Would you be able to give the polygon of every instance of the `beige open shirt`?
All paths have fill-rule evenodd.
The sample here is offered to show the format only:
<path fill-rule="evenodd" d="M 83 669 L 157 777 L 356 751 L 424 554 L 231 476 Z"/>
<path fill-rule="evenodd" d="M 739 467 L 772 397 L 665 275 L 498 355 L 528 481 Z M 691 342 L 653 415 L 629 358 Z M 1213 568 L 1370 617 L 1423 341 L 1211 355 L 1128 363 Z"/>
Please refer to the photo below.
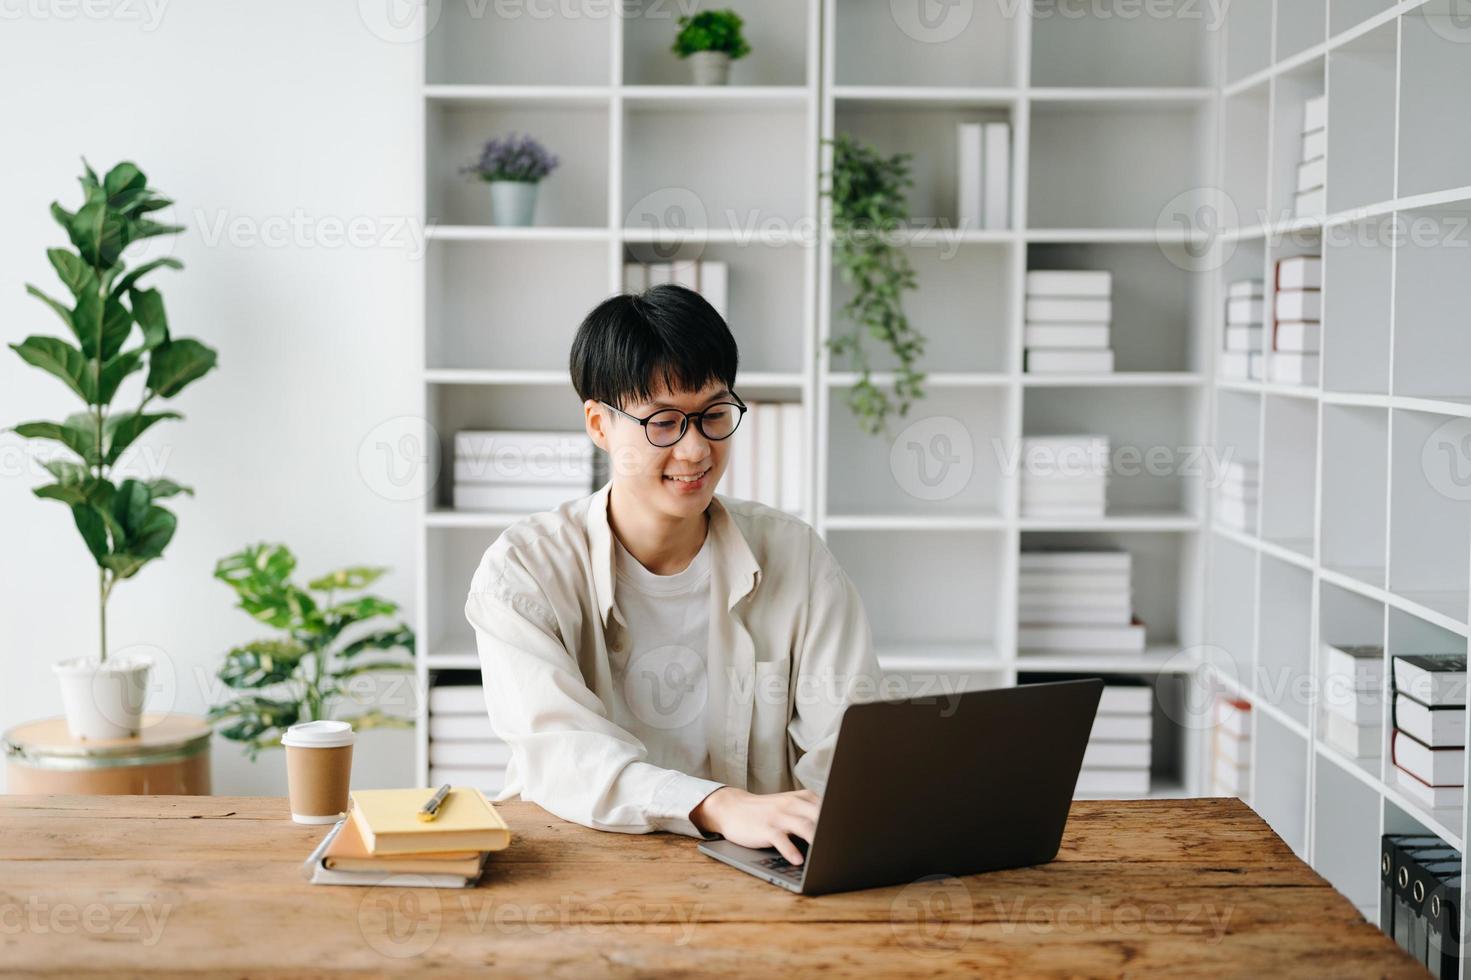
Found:
<path fill-rule="evenodd" d="M 607 510 L 610 486 L 510 526 L 485 553 L 471 583 L 465 613 L 476 632 L 487 706 L 495 731 L 512 748 L 503 799 L 520 796 L 566 819 L 597 829 L 635 833 L 664 830 L 699 836 L 688 815 L 708 793 L 725 784 L 758 793 L 824 788 L 844 704 L 876 696 L 880 674 L 858 592 L 814 530 L 791 515 L 760 504 L 716 497 L 709 507 L 712 552 L 710 629 L 703 704 L 711 780 L 652 765 L 643 742 L 612 720 L 606 706 L 627 663 L 627 626 L 614 604 L 614 550 Z"/>

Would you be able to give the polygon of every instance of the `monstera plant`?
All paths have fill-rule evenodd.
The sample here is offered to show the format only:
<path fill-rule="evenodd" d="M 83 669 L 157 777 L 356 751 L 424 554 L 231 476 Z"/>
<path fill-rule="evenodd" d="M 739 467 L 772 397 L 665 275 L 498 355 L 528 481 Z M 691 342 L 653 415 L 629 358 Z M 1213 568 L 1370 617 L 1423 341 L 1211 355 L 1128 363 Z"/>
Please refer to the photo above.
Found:
<path fill-rule="evenodd" d="M 36 496 L 68 506 L 78 532 L 98 567 L 98 656 L 73 658 L 56 664 L 71 731 L 81 738 L 121 737 L 137 732 L 149 662 L 141 656 L 108 659 L 107 606 L 114 588 L 163 554 L 176 529 L 176 516 L 159 501 L 192 491 L 156 473 L 116 480 L 124 455 L 143 433 L 162 421 L 183 418 L 176 412 L 158 408 L 216 366 L 216 352 L 197 340 L 172 335 L 159 290 L 144 287 L 143 278 L 159 268 L 183 268 L 174 257 L 157 258 L 129 270 L 124 256 L 130 245 L 149 238 L 179 233 L 183 228 L 154 221 L 151 215 L 172 203 L 148 186 L 144 173 L 132 163 L 121 162 L 100 179 L 84 159 L 83 203 L 74 213 L 53 202 L 50 210 L 72 247 L 48 249 L 47 256 L 70 297 L 64 301 L 30 284 L 26 290 L 46 304 L 67 328 L 66 337 L 32 335 L 10 347 L 29 364 L 52 375 L 80 399 L 83 408 L 60 421 L 31 421 L 14 426 L 20 436 L 54 443 L 60 450 L 42 463 L 55 481 L 35 489 Z M 117 410 L 112 405 L 130 377 L 141 376 L 135 403 Z"/>
<path fill-rule="evenodd" d="M 379 672 L 412 672 L 415 637 L 409 626 L 382 618 L 396 615 L 398 605 L 373 595 L 359 594 L 386 572 L 386 568 L 348 567 L 309 581 L 304 589 L 290 581 L 297 561 L 286 546 L 258 544 L 218 561 L 214 576 L 235 590 L 239 607 L 260 622 L 281 630 L 281 635 L 250 642 L 229 651 L 216 675 L 236 695 L 209 710 L 209 720 L 223 723 L 221 736 L 241 743 L 252 760 L 262 749 L 279 745 L 281 736 L 292 724 L 335 717 L 338 708 L 353 701 L 352 678 Z M 410 727 L 414 720 L 375 709 L 337 717 L 359 730 L 378 727 Z"/>

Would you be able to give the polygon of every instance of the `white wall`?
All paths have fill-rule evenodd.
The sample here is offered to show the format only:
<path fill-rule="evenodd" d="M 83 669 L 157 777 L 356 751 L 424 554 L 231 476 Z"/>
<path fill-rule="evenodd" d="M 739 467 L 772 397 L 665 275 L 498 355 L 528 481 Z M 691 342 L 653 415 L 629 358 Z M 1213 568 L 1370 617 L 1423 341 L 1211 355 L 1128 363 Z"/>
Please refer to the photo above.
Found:
<path fill-rule="evenodd" d="M 221 366 L 176 401 L 187 421 L 160 425 L 147 441 L 172 478 L 197 488 L 197 498 L 178 501 L 179 530 L 164 558 L 115 590 L 110 615 L 110 648 L 149 643 L 164 649 L 178 674 L 174 710 L 202 713 L 209 693 L 202 685 L 229 646 L 265 632 L 233 606 L 230 591 L 210 577 L 215 560 L 249 541 L 282 540 L 295 549 L 307 574 L 353 562 L 393 566 L 378 591 L 401 602 L 412 623 L 415 503 L 386 501 L 358 471 L 358 446 L 377 423 L 418 411 L 418 294 L 417 201 L 419 69 L 415 45 L 385 42 L 364 26 L 357 3 L 261 0 L 4 0 L 0 8 L 0 128 L 6 143 L 0 193 L 0 340 L 10 344 L 31 333 L 64 333 L 65 327 L 23 289 L 28 281 L 65 296 L 43 252 L 66 241 L 47 213 L 53 199 L 76 209 L 81 154 L 99 169 L 130 158 L 177 204 L 173 220 L 189 227 L 173 248 L 186 270 L 156 273 L 174 329 L 218 348 Z M 97 648 L 96 573 L 63 505 L 30 496 L 42 479 L 27 463 L 23 440 L 8 432 L 0 439 L 0 728 L 61 711 L 50 663 Z M 59 418 L 77 407 L 61 384 L 0 349 L 0 428 L 33 418 Z M 412 735 L 404 731 L 369 735 L 359 746 L 354 778 L 357 785 L 407 785 L 412 779 Z M 251 766 L 234 744 L 215 739 L 216 793 L 284 794 L 280 754 Z M 359 244 L 338 244 L 330 235 L 351 227 Z"/>

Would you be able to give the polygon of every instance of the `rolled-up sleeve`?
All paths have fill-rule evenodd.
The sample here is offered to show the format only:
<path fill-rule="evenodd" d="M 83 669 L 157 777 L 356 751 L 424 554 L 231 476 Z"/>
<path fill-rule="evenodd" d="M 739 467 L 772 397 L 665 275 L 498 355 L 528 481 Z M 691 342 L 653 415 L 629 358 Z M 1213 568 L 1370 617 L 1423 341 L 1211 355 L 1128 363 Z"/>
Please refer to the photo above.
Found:
<path fill-rule="evenodd" d="M 466 602 L 466 615 L 476 634 L 487 706 L 495 733 L 509 745 L 522 796 L 562 818 L 598 830 L 632 833 L 667 831 L 703 837 L 688 817 L 692 809 L 723 784 L 648 763 L 646 748 L 639 739 L 611 721 L 605 704 L 585 683 L 574 656 L 565 648 L 549 606 L 524 582 L 514 581 L 487 558 L 476 575 Z"/>
<path fill-rule="evenodd" d="M 825 788 L 845 704 L 874 697 L 879 689 L 880 673 L 863 604 L 855 586 L 822 542 L 814 542 L 808 614 L 798 647 L 795 667 L 796 691 L 788 733 L 800 755 L 792 770 L 798 784 L 821 794 Z"/>

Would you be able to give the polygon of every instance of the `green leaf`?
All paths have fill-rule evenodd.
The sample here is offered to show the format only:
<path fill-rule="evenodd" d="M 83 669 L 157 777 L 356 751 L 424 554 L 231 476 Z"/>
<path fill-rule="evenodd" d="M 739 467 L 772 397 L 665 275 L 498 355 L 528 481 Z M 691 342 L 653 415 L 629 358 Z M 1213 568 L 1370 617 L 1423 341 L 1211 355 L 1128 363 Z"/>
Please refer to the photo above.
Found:
<path fill-rule="evenodd" d="M 317 591 L 344 590 L 354 590 L 364 588 L 376 581 L 387 572 L 388 568 L 363 566 L 353 566 L 328 573 L 308 583 L 308 587 Z"/>
<path fill-rule="evenodd" d="M 124 236 L 123 218 L 110 210 L 105 200 L 90 200 L 74 215 L 68 228 L 71 240 L 85 262 L 95 269 L 108 268 L 116 263 L 125 245 Z"/>
<path fill-rule="evenodd" d="M 397 604 L 374 596 L 364 596 L 348 602 L 338 604 L 325 611 L 325 615 L 338 620 L 340 625 L 345 625 L 374 618 L 380 616 L 387 616 L 395 614 L 399 608 Z"/>
<path fill-rule="evenodd" d="M 78 297 L 90 288 L 95 290 L 96 273 L 82 261 L 80 257 L 65 249 L 53 248 L 47 251 L 47 255 L 58 275 L 74 297 Z"/>
<path fill-rule="evenodd" d="M 185 230 L 184 226 L 160 224 L 147 219 L 135 219 L 128 221 L 126 227 L 126 237 L 129 242 L 134 242 L 153 237 L 170 234 L 175 234 Z"/>
<path fill-rule="evenodd" d="M 141 367 L 143 352 L 142 348 L 120 353 L 108 361 L 103 366 L 97 389 L 96 403 L 106 405 L 110 403 L 122 381 Z"/>
<path fill-rule="evenodd" d="M 368 663 L 359 663 L 335 672 L 331 676 L 337 679 L 341 679 L 376 672 L 412 672 L 415 668 L 415 662 L 411 660 L 385 660 Z"/>
<path fill-rule="evenodd" d="M 90 292 L 79 297 L 74 315 L 74 325 L 84 353 L 89 357 L 101 357 L 104 361 L 114 356 L 125 342 L 133 322 L 132 314 L 117 298 L 97 292 Z"/>
<path fill-rule="evenodd" d="M 126 479 L 119 485 L 113 497 L 111 509 L 114 518 L 123 530 L 125 538 L 122 544 L 126 545 L 131 544 L 136 528 L 140 527 L 146 519 L 150 503 L 149 491 L 146 485 L 136 479 Z"/>
<path fill-rule="evenodd" d="M 26 289 L 29 294 L 45 302 L 62 320 L 73 333 L 80 339 L 80 335 L 76 328 L 74 315 L 72 310 L 32 285 L 27 284 Z"/>
<path fill-rule="evenodd" d="M 104 460 L 107 465 L 115 464 L 123 453 L 141 434 L 158 421 L 169 419 L 182 419 L 181 414 L 174 412 L 148 413 L 131 412 L 109 417 L 104 424 Z"/>
<path fill-rule="evenodd" d="M 129 543 L 129 548 L 132 553 L 144 559 L 151 559 L 160 557 L 176 531 L 177 525 L 177 518 L 171 511 L 152 504 L 148 509 L 142 523 L 136 527 L 135 532 Z"/>
<path fill-rule="evenodd" d="M 126 191 L 142 189 L 146 186 L 146 177 L 135 164 L 125 161 L 118 164 L 109 171 L 103 181 L 103 189 L 110 199 Z"/>
<path fill-rule="evenodd" d="M 87 468 L 69 460 L 52 459 L 42 461 L 43 467 L 55 477 L 59 483 L 66 485 L 76 485 L 86 483 L 92 479 L 92 474 Z"/>
<path fill-rule="evenodd" d="M 241 592 L 256 594 L 282 587 L 287 583 L 296 565 L 296 560 L 292 552 L 284 545 L 256 544 L 217 561 L 214 577 Z"/>
<path fill-rule="evenodd" d="M 75 523 L 86 545 L 96 561 L 100 564 L 110 556 L 109 551 L 108 526 L 97 506 L 93 504 L 77 504 L 72 509 Z"/>
<path fill-rule="evenodd" d="M 73 213 L 66 210 L 57 202 L 53 202 L 50 207 L 50 212 L 54 220 L 64 229 L 70 234 L 70 230 L 75 217 Z"/>
<path fill-rule="evenodd" d="M 350 659 L 366 651 L 376 650 L 404 649 L 412 652 L 415 648 L 415 635 L 408 626 L 399 625 L 392 629 L 384 630 L 366 635 L 346 645 L 339 651 L 338 656 L 345 659 Z"/>
<path fill-rule="evenodd" d="M 84 190 L 90 197 L 91 193 L 100 189 L 101 184 L 97 175 L 84 156 L 82 159 L 84 166 L 84 175 L 79 180 Z"/>
<path fill-rule="evenodd" d="M 111 290 L 113 296 L 118 297 L 131 290 L 138 281 L 146 274 L 158 268 L 183 269 L 183 262 L 170 257 L 164 257 L 145 263 L 122 278 Z M 139 322 L 143 324 L 143 316 L 138 312 L 136 297 L 133 297 L 134 315 Z M 145 323 L 145 332 L 147 327 Z"/>
<path fill-rule="evenodd" d="M 306 646 L 292 639 L 256 641 L 229 651 L 217 673 L 218 677 L 232 688 L 245 689 L 266 687 L 290 680 L 300 665 L 302 659 L 309 651 Z"/>
<path fill-rule="evenodd" d="M 21 437 L 47 439 L 59 442 L 76 453 L 87 465 L 96 465 L 98 452 L 96 443 L 95 420 L 86 413 L 77 413 L 68 417 L 64 423 L 42 421 L 23 423 L 14 428 Z"/>
<path fill-rule="evenodd" d="M 20 343 L 8 345 L 26 362 L 47 372 L 60 379 L 88 404 L 97 403 L 98 381 L 95 371 L 95 362 L 89 361 L 80 350 L 57 338 L 38 336 L 30 336 Z"/>
<path fill-rule="evenodd" d="M 153 350 L 150 359 L 150 366 L 147 384 L 150 389 L 162 397 L 173 397 L 189 384 L 201 377 L 215 366 L 217 358 L 216 352 L 198 341 L 186 338 L 169 341 Z"/>
<path fill-rule="evenodd" d="M 194 491 L 191 487 L 183 486 L 165 478 L 153 480 L 146 481 L 152 498 L 156 500 L 163 499 L 181 494 L 186 494 L 194 497 Z"/>
<path fill-rule="evenodd" d="M 162 298 L 157 290 L 133 290 L 130 294 L 133 315 L 143 330 L 145 349 L 152 350 L 169 342 L 167 320 Z"/>
<path fill-rule="evenodd" d="M 275 627 L 285 629 L 302 629 L 316 612 L 315 604 L 309 593 L 289 584 L 275 591 L 241 596 L 239 606 L 257 620 Z"/>
<path fill-rule="evenodd" d="M 282 731 L 298 721 L 300 714 L 300 705 L 292 702 L 272 699 L 256 695 L 246 695 L 210 710 L 209 716 L 211 721 L 234 720 L 235 724 L 218 731 L 221 736 L 230 740 L 255 743 L 268 732 Z M 273 745 L 280 740 L 278 735 L 268 740 Z M 254 748 L 263 747 L 258 744 L 252 744 Z M 247 746 L 253 756 L 252 746 Z"/>

